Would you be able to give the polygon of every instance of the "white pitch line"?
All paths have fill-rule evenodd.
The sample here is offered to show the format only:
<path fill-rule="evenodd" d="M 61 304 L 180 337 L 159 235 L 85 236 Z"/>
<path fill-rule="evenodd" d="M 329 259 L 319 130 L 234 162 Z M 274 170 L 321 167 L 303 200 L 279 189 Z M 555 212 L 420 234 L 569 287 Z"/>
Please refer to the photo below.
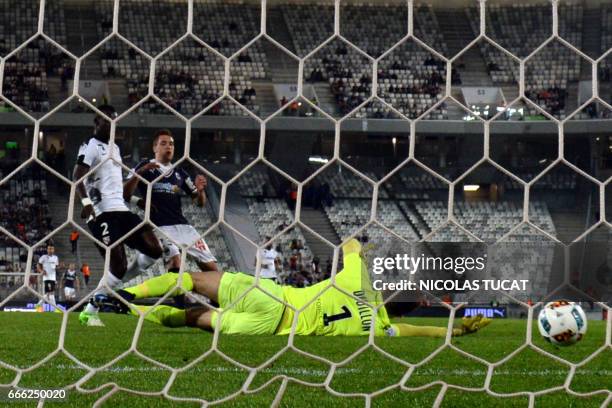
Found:
<path fill-rule="evenodd" d="M 543 369 L 541 370 L 494 370 L 494 376 L 514 376 L 518 375 L 535 377 L 556 375 L 561 376 L 567 376 L 568 369 Z M 471 370 L 465 369 L 444 370 L 432 369 L 424 369 L 420 368 L 415 372 L 419 375 L 428 375 L 435 376 L 446 375 L 465 376 L 469 375 L 474 376 L 486 376 L 488 370 L 484 369 Z M 295 375 L 319 376 L 324 377 L 328 375 L 329 371 L 323 370 L 295 368 L 265 368 L 257 371 L 260 373 Z M 118 373 L 133 372 L 146 372 L 169 371 L 161 367 L 153 366 L 138 367 L 126 366 L 114 366 L 97 371 L 102 372 L 114 372 Z M 341 367 L 336 369 L 335 374 L 339 375 L 344 374 L 357 374 L 372 375 L 389 374 L 389 370 L 379 369 L 364 370 L 356 368 L 351 368 Z M 184 372 L 200 372 L 237 373 L 246 371 L 236 367 L 216 366 L 214 367 L 194 367 Z M 612 370 L 605 369 L 599 370 L 582 370 L 578 369 L 576 374 L 581 375 L 586 374 L 591 375 L 608 376 L 612 376 Z M 84 370 L 77 365 L 65 365 L 61 364 L 53 366 L 59 369 Z"/>

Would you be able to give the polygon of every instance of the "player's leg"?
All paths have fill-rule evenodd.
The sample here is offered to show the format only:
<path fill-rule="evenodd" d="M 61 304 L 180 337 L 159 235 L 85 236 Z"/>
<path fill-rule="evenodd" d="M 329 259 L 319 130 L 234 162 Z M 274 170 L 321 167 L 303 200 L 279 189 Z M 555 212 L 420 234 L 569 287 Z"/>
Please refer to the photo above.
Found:
<path fill-rule="evenodd" d="M 176 253 L 175 255 L 171 256 L 166 264 L 166 269 L 170 272 L 179 272 L 181 263 L 181 258 L 180 253 Z"/>
<path fill-rule="evenodd" d="M 217 261 L 204 239 L 200 238 L 193 246 L 188 249 L 188 254 L 192 256 L 195 259 L 200 271 L 205 272 L 211 271 L 214 272 L 218 271 Z M 191 226 L 191 227 L 195 233 L 195 230 Z"/>
<path fill-rule="evenodd" d="M 147 224 L 141 227 L 130 235 L 124 242 L 125 245 L 139 252 L 135 260 L 126 269 L 126 274 L 131 278 L 138 275 L 147 269 L 158 259 L 162 257 L 163 253 L 163 249 L 161 244 L 154 232 L 151 226 Z M 120 222 L 120 234 L 122 237 L 142 222 L 139 216 L 131 212 L 121 212 L 118 218 Z"/>
<path fill-rule="evenodd" d="M 88 222 L 87 224 L 94 237 L 109 246 L 122 237 L 123 230 L 122 226 L 123 222 L 120 218 L 123 212 L 111 212 L 109 213 L 103 213 L 94 220 Z M 109 275 L 118 278 L 118 283 L 125 274 L 127 267 L 127 263 L 124 250 L 123 245 L 118 245 L 111 250 Z M 106 258 L 106 247 L 95 244 L 102 258 Z M 85 276 L 86 284 L 88 284 L 89 276 Z"/>
<path fill-rule="evenodd" d="M 199 270 L 203 272 L 212 271 L 218 271 L 217 261 L 206 242 L 200 235 L 194 227 L 190 225 L 175 225 L 170 237 L 180 243 L 188 246 L 187 253 L 197 263 Z"/>
<path fill-rule="evenodd" d="M 180 267 L 180 251 L 177 245 L 172 241 L 170 240 L 164 235 L 169 235 L 169 226 L 163 226 L 159 229 L 165 234 L 160 236 L 159 241 L 162 248 L 162 252 L 166 269 L 171 272 L 175 271 L 178 272 Z M 127 280 L 131 279 L 144 273 L 148 269 L 158 260 L 138 251 L 136 257 L 129 263 L 125 278 Z"/>
<path fill-rule="evenodd" d="M 202 262 L 198 261 L 196 262 L 197 264 L 199 269 L 204 272 L 210 271 L 214 272 L 218 272 L 218 268 L 217 263 L 213 261 L 207 262 Z"/>
<path fill-rule="evenodd" d="M 52 281 L 50 282 L 50 286 L 48 294 L 48 300 L 51 305 L 56 305 L 55 298 L 55 283 L 56 282 Z"/>
<path fill-rule="evenodd" d="M 213 329 L 212 321 L 213 317 L 213 311 L 206 307 L 197 307 L 193 308 L 187 309 L 186 314 L 186 325 L 192 327 L 197 327 L 204 330 L 212 331 Z"/>
<path fill-rule="evenodd" d="M 126 240 L 126 245 L 153 259 L 157 259 L 161 258 L 163 254 L 163 250 L 160 242 L 150 225 L 146 225 L 142 227 Z M 140 220 L 135 214 L 129 213 L 133 216 Z"/>
<path fill-rule="evenodd" d="M 129 313 L 137 316 L 139 312 L 144 314 L 144 319 L 148 321 L 168 327 L 185 327 L 183 326 L 197 327 L 206 330 L 212 330 L 212 310 L 204 306 L 187 309 L 181 309 L 165 305 L 151 306 L 137 305 L 131 304 L 132 308 Z M 120 309 L 116 311 L 122 312 Z"/>
<path fill-rule="evenodd" d="M 160 297 L 172 291 L 194 291 L 207 297 L 225 309 L 222 314 L 212 310 L 207 314 L 203 314 L 195 320 L 186 319 L 198 328 L 211 329 L 220 321 L 220 330 L 224 333 L 259 334 L 273 334 L 276 329 L 284 311 L 284 305 L 260 290 L 252 289 L 255 282 L 254 276 L 238 273 L 207 272 L 198 272 L 181 274 L 169 273 L 147 280 L 139 285 L 117 292 L 128 301 L 150 297 Z M 282 288 L 272 281 L 262 280 L 259 284 L 263 289 L 280 299 L 282 295 Z M 161 314 L 167 313 L 180 314 L 179 309 L 166 307 L 159 309 L 155 308 L 153 312 Z M 184 277 L 179 288 L 178 284 L 179 276 Z"/>
<path fill-rule="evenodd" d="M 98 316 L 97 315 L 99 308 L 97 304 L 96 298 L 100 296 L 105 296 L 109 293 L 107 288 L 114 289 L 121 283 L 121 279 L 127 270 L 127 258 L 123 244 L 119 244 L 111 249 L 110 258 L 110 268 L 109 273 L 104 275 L 95 291 L 93 296 L 86 305 L 83 311 L 80 313 L 79 318 L 82 324 L 99 326 L 103 325 Z"/>
<path fill-rule="evenodd" d="M 144 254 L 137 252 L 133 260 L 129 263 L 124 279 L 127 280 L 131 279 L 141 274 L 155 264 L 156 260 Z"/>
<path fill-rule="evenodd" d="M 48 282 L 50 281 L 44 280 L 43 281 L 43 294 L 37 303 L 37 306 L 41 306 L 45 303 L 48 303 Z"/>
<path fill-rule="evenodd" d="M 96 297 L 106 298 L 108 290 L 106 287 L 113 289 L 119 285 L 127 270 L 127 257 L 125 252 L 124 243 L 148 256 L 159 258 L 162 253 L 161 247 L 150 226 L 146 225 L 134 232 L 122 243 L 112 248 L 110 255 L 110 268 L 109 273 L 105 274 L 93 296 L 79 316 L 81 323 L 89 325 L 103 325 L 97 315 L 98 309 Z M 104 212 L 88 225 L 94 236 L 105 244 L 110 245 L 124 237 L 130 231 L 140 224 L 141 220 L 137 215 L 128 211 Z M 105 251 L 99 247 L 101 253 L 105 256 Z"/>
<path fill-rule="evenodd" d="M 167 273 L 147 280 L 138 285 L 120 290 L 118 294 L 130 301 L 152 297 L 160 297 L 175 289 L 178 294 L 182 292 L 194 291 L 205 296 L 214 301 L 218 301 L 218 292 L 223 272 L 209 272 L 205 273 L 199 272 L 186 272 L 181 275 L 176 273 Z M 180 276 L 182 276 L 182 280 L 180 287 L 176 287 Z"/>
<path fill-rule="evenodd" d="M 186 326 L 193 327 L 197 327 L 201 329 L 211 331 L 212 330 L 212 311 L 209 307 L 202 306 L 186 309 L 181 309 L 164 305 L 154 307 L 148 306 L 136 306 L 136 308 L 142 312 L 149 312 L 145 316 L 145 320 L 157 323 L 169 327 L 181 327 Z"/>

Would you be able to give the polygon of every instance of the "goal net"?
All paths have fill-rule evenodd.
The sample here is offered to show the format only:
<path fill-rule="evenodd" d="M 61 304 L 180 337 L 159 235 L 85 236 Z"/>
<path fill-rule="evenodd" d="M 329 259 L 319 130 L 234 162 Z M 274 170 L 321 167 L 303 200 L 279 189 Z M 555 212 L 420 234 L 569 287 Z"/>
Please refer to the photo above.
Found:
<path fill-rule="evenodd" d="M 464 399 L 476 403 L 562 404 L 575 398 L 606 407 L 612 400 L 608 363 L 612 348 L 612 317 L 609 311 L 612 265 L 612 140 L 608 134 L 611 122 L 612 6 L 556 1 L 515 5 L 502 1 L 467 1 L 449 8 L 443 4 L 280 1 L 226 2 L 191 0 L 20 1 L 0 0 L 0 158 L 0 216 L 0 323 L 5 330 L 23 333 L 23 345 L 8 335 L 7 353 L 0 353 L 0 385 L 3 389 L 64 388 L 76 405 L 166 402 L 211 405 L 225 403 L 275 405 L 333 404 L 390 405 L 401 394 L 402 402 L 438 406 Z M 110 146 L 119 145 L 123 156 L 113 159 L 127 177 L 139 177 L 144 205 L 131 207 L 162 241 L 181 249 L 179 280 L 199 266 L 187 253 L 191 247 L 208 246 L 221 270 L 241 270 L 257 276 L 253 288 L 284 304 L 262 287 L 263 248 L 275 248 L 278 282 L 303 288 L 328 279 L 336 289 L 335 274 L 342 270 L 342 244 L 355 237 L 363 243 L 371 279 L 394 283 L 450 279 L 443 259 L 455 260 L 450 269 L 469 268 L 466 258 L 486 259 L 484 271 L 452 280 L 463 285 L 466 277 L 494 282 L 529 282 L 527 289 L 515 285 L 469 288 L 422 286 L 420 291 L 385 290 L 388 310 L 418 302 L 420 313 L 396 316 L 417 324 L 432 322 L 452 329 L 463 317 L 484 312 L 500 328 L 491 344 L 456 341 L 451 330 L 440 341 L 427 340 L 420 352 L 418 338 L 392 343 L 375 337 L 374 323 L 369 336 L 341 344 L 332 339 L 305 341 L 294 333 L 267 346 L 255 338 L 230 339 L 217 331 L 201 343 L 196 333 L 152 330 L 143 313 L 126 326 L 114 319 L 105 328 L 79 327 L 77 316 L 100 284 L 116 294 L 107 284 L 112 249 L 127 243 L 137 226 L 110 247 L 96 239 L 83 222 L 77 186 L 105 163 L 93 167 L 80 181 L 71 175 L 79 144 L 90 139 L 95 115 L 103 115 L 110 124 Z M 181 200 L 185 217 L 203 239 L 187 245 L 174 242 L 151 218 L 153 184 L 132 171 L 138 161 L 151 155 L 152 134 L 169 128 L 176 141 L 172 168 L 207 176 L 206 202 L 201 209 L 189 197 Z M 572 352 L 559 351 L 540 339 L 536 316 L 546 302 L 564 298 L 581 303 L 587 312 L 593 340 Z M 46 279 L 37 264 L 52 242 L 63 265 L 57 277 L 57 302 L 44 302 Z M 142 274 L 125 276 L 124 288 L 166 272 L 165 255 Z M 8 311 L 56 311 L 62 318 L 42 322 L 14 319 Z M 435 265 L 413 269 L 383 263 L 404 254 Z M 74 299 L 64 293 L 63 271 L 76 269 L 79 292 Z M 98 107 L 109 102 L 117 109 L 117 117 L 107 117 Z M 139 254 L 128 248 L 126 262 L 131 265 Z M 155 306 L 172 302 L 171 295 L 155 300 Z M 207 304 L 205 297 L 191 296 L 195 305 Z M 364 382 L 348 386 L 352 374 Z M 382 307 L 368 298 L 366 308 Z"/>

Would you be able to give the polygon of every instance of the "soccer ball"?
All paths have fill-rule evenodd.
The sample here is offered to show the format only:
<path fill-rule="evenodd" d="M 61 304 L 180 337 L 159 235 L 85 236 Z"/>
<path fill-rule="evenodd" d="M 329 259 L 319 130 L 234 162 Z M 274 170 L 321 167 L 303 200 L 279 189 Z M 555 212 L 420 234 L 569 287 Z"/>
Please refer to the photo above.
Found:
<path fill-rule="evenodd" d="M 587 321 L 585 313 L 581 306 L 573 302 L 562 300 L 547 303 L 540 312 L 538 318 L 538 327 L 541 335 L 548 341 L 556 345 L 565 346 L 571 345 L 582 339 L 587 330 Z"/>

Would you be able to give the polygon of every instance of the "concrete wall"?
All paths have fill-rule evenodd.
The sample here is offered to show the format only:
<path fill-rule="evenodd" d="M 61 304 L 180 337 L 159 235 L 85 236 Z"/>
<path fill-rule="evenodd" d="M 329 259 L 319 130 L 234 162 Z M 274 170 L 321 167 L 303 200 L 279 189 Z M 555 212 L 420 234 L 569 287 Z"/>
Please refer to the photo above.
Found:
<path fill-rule="evenodd" d="M 406 121 L 385 119 L 350 119 L 343 122 L 342 131 L 373 133 L 393 133 L 397 134 L 406 133 L 408 126 Z M 453 134 L 480 133 L 482 127 L 479 123 L 462 121 L 441 120 L 439 121 L 419 121 L 419 133 L 444 134 Z M 279 117 L 268 123 L 267 130 L 324 131 L 329 129 L 330 120 L 322 118 L 309 118 Z M 496 133 L 519 134 L 525 135 L 529 134 L 556 133 L 558 128 L 547 121 L 495 121 Z M 193 129 L 228 130 L 237 130 L 252 129 L 254 121 L 250 118 L 210 116 L 206 116 L 204 120 L 199 120 L 193 125 Z M 173 116 L 157 115 L 132 115 L 120 121 L 120 126 L 137 128 L 154 129 L 172 127 L 177 123 Z M 57 113 L 44 121 L 45 126 L 77 127 L 90 128 L 93 121 L 93 115 L 89 114 Z M 566 122 L 564 131 L 575 133 L 608 133 L 612 125 L 612 120 L 578 120 Z M 16 126 L 31 126 L 31 122 L 27 121 L 24 117 L 16 113 L 3 113 L 0 118 L 3 127 Z"/>

